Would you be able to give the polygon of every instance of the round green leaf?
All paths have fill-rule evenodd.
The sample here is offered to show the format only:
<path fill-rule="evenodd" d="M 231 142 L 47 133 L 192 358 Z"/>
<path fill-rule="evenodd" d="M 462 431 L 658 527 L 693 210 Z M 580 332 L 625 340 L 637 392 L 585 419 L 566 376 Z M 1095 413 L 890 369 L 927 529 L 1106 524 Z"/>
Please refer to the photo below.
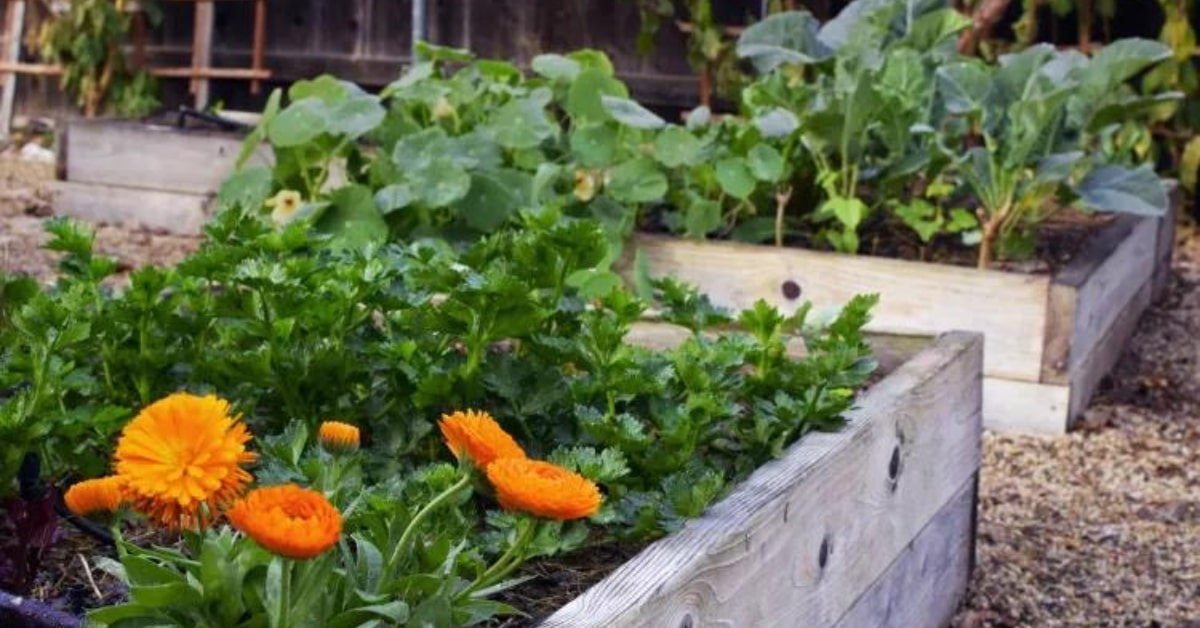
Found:
<path fill-rule="evenodd" d="M 694 164 L 699 156 L 701 143 L 693 134 L 678 126 L 672 126 L 659 133 L 654 142 L 654 157 L 666 167 L 671 168 Z"/>
<path fill-rule="evenodd" d="M 322 134 L 328 127 L 330 119 L 330 111 L 326 104 L 318 98 L 307 98 L 294 102 L 279 113 L 271 122 L 268 128 L 268 139 L 275 147 L 288 147 L 301 145 L 310 142 Z"/>
<path fill-rule="evenodd" d="M 751 149 L 747 157 L 748 164 L 751 172 L 758 180 L 769 182 L 778 182 L 783 178 L 785 166 L 783 158 L 775 148 L 765 144 L 758 144 Z"/>
<path fill-rule="evenodd" d="M 735 157 L 720 160 L 716 165 L 715 174 L 718 184 L 725 193 L 740 199 L 747 199 L 755 189 L 755 180 L 748 167 L 745 160 Z"/>
<path fill-rule="evenodd" d="M 638 158 L 619 165 L 611 173 L 611 177 L 605 188 L 608 195 L 619 202 L 640 203 L 652 202 L 661 200 L 667 192 L 668 182 L 666 177 L 650 159 Z"/>

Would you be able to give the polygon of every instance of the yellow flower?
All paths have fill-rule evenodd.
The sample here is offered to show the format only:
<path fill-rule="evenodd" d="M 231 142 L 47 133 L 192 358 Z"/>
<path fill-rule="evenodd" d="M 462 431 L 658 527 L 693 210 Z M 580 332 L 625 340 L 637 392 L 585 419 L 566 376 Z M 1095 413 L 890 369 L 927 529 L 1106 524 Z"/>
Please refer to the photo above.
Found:
<path fill-rule="evenodd" d="M 232 525 L 267 550 L 284 557 L 301 560 L 316 557 L 336 544 L 341 533 L 343 519 L 335 507 L 319 492 L 290 484 L 252 490 L 243 498 L 235 502 L 226 515 Z"/>
<path fill-rule="evenodd" d="M 516 458 L 504 458 L 491 463 L 486 470 L 488 479 L 495 489 L 498 502 L 505 509 L 525 512 L 538 517 L 557 520 L 571 520 L 592 516 L 599 510 L 601 499 L 600 492 L 596 485 L 584 477 L 565 468 L 547 462 Z"/>
<path fill-rule="evenodd" d="M 432 107 L 431 114 L 434 120 L 440 120 L 452 117 L 456 115 L 456 111 L 454 107 L 445 96 L 439 96 Z"/>
<path fill-rule="evenodd" d="M 273 197 L 267 200 L 265 204 L 272 209 L 271 217 L 273 222 L 278 226 L 282 226 L 287 224 L 294 220 L 303 203 L 303 198 L 299 192 L 294 190 L 282 190 Z"/>
<path fill-rule="evenodd" d="M 439 426 L 447 446 L 460 461 L 465 455 L 480 469 L 484 469 L 493 461 L 500 458 L 525 458 L 525 452 L 516 442 L 488 413 L 469 410 L 465 412 L 459 411 L 442 417 Z"/>
<path fill-rule="evenodd" d="M 343 422 L 335 421 L 326 421 L 321 424 L 318 432 L 320 440 L 325 449 L 333 453 L 349 453 L 357 450 L 360 445 L 360 432 L 357 427 Z"/>
<path fill-rule="evenodd" d="M 72 485 L 64 495 L 64 503 L 70 511 L 79 516 L 85 516 L 100 512 L 111 512 L 117 510 L 125 500 L 125 479 L 119 476 L 109 476 L 100 478 L 87 480 Z"/>
<path fill-rule="evenodd" d="M 598 190 L 597 177 L 592 173 L 586 170 L 581 169 L 577 169 L 575 173 L 575 177 L 574 196 L 581 202 L 588 202 L 594 198 Z"/>
<path fill-rule="evenodd" d="M 244 424 L 231 414 L 228 402 L 211 395 L 203 397 L 177 392 L 148 406 L 124 428 L 115 452 L 117 474 L 126 481 L 130 499 L 135 508 L 162 526 L 172 529 L 207 525 L 224 506 L 241 494 L 252 478 L 241 466 L 256 459 L 255 454 L 247 451 L 245 446 L 251 437 Z"/>

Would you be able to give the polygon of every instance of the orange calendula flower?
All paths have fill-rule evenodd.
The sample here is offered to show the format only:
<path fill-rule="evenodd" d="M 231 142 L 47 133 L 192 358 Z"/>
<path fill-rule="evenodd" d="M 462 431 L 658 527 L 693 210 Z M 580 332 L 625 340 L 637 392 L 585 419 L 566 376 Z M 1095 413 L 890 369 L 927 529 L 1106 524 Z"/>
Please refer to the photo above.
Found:
<path fill-rule="evenodd" d="M 525 512 L 538 517 L 557 520 L 569 520 L 589 517 L 599 510 L 601 497 L 598 487 L 588 479 L 563 467 L 542 461 L 514 458 L 496 460 L 486 468 L 486 473 L 489 481 L 494 486 L 499 503 L 505 509 Z"/>
<path fill-rule="evenodd" d="M 254 461 L 257 457 L 245 448 L 251 437 L 244 424 L 230 414 L 229 403 L 212 395 L 202 397 L 178 392 L 149 405 L 124 428 L 115 452 L 117 474 L 125 479 L 133 506 L 164 527 L 175 529 L 208 524 L 218 511 L 241 494 L 253 477 L 240 466 Z"/>
<path fill-rule="evenodd" d="M 507 432 L 486 412 L 467 410 L 444 415 L 439 423 L 440 430 L 448 447 L 459 460 L 465 456 L 471 459 L 477 468 L 484 469 L 495 460 L 505 458 L 526 458 L 525 452 Z"/>
<path fill-rule="evenodd" d="M 125 479 L 119 476 L 108 476 L 100 478 L 87 480 L 72 485 L 64 495 L 64 501 L 68 509 L 73 513 L 79 516 L 85 516 L 100 512 L 111 512 L 117 510 L 125 500 Z"/>
<path fill-rule="evenodd" d="M 325 421 L 319 427 L 318 435 L 323 446 L 332 453 L 349 453 L 357 450 L 360 445 L 360 433 L 359 428 L 343 422 L 335 421 Z"/>
<path fill-rule="evenodd" d="M 284 557 L 301 560 L 318 556 L 338 542 L 342 527 L 342 518 L 336 508 L 319 492 L 290 484 L 252 490 L 244 498 L 237 500 L 227 512 L 227 516 L 232 525 L 267 550 Z"/>

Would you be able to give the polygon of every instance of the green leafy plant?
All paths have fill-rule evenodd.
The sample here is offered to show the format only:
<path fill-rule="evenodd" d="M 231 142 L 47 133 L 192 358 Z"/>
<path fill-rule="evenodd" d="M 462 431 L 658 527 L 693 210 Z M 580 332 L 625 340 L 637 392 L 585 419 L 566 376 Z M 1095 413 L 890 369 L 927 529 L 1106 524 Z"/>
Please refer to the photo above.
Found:
<path fill-rule="evenodd" d="M 53 16 L 43 24 L 38 38 L 41 54 L 47 61 L 61 64 L 63 71 L 60 81 L 63 88 L 74 93 L 78 104 L 89 118 L 98 115 L 107 107 L 123 116 L 142 116 L 159 106 L 157 84 L 146 71 L 130 67 L 122 47 L 128 43 L 134 15 L 126 9 L 124 0 L 75 0 L 69 3 L 65 13 Z M 139 8 L 156 21 L 159 14 L 154 3 L 141 2 Z"/>
<path fill-rule="evenodd" d="M 983 144 L 969 149 L 955 167 L 980 205 L 977 212 L 982 228 L 979 265 L 984 268 L 992 259 L 995 245 L 1018 247 L 1030 237 L 1031 228 L 1066 204 L 1050 202 L 1060 195 L 1078 198 L 1087 209 L 1155 215 L 1166 212 L 1167 198 L 1162 184 L 1149 166 L 1133 168 L 1111 163 L 1097 146 L 1097 139 L 1144 105 L 1176 97 L 1176 93 L 1142 98 L 1123 84 L 1129 78 L 1170 54 L 1164 46 L 1147 40 L 1121 40 L 1106 47 L 1091 59 L 1076 52 L 1059 52 L 1044 44 L 1001 58 L 998 67 L 970 61 L 948 65 L 938 70 L 940 98 L 951 123 L 965 123 L 964 137 L 977 138 Z"/>

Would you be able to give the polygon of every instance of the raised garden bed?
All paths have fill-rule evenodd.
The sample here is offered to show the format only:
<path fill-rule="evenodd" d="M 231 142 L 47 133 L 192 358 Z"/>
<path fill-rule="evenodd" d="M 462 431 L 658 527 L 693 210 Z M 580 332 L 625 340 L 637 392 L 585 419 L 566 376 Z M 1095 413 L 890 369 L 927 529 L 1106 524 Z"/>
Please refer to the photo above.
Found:
<path fill-rule="evenodd" d="M 864 394 L 841 432 L 807 435 L 781 458 L 762 467 L 706 513 L 679 532 L 652 545 L 542 623 L 544 627 L 624 626 L 779 625 L 832 626 L 934 626 L 947 624 L 965 589 L 973 561 L 976 476 L 980 462 L 982 339 L 973 333 L 950 333 L 941 336 Z"/>
<path fill-rule="evenodd" d="M 236 132 L 191 128 L 115 120 L 73 120 L 67 125 L 59 157 L 62 180 L 53 183 L 54 206 L 59 213 L 95 221 L 134 224 L 177 233 L 198 233 L 215 208 L 215 195 L 224 179 L 234 171 L 244 135 Z M 267 158 L 256 154 L 251 161 Z"/>
<path fill-rule="evenodd" d="M 807 435 L 779 459 L 766 464 L 703 515 L 678 532 L 651 545 L 598 584 L 544 621 L 542 626 L 690 626 L 726 622 L 736 625 L 761 625 L 765 621 L 801 622 L 805 625 L 944 625 L 958 606 L 973 564 L 976 480 L 980 462 L 982 340 L 977 334 L 954 332 L 936 338 L 865 392 L 840 432 Z M 72 619 L 38 604 L 6 597 L 0 611 L 3 626 L 72 626 Z M 905 351 L 893 342 L 884 351 L 885 357 Z"/>
<path fill-rule="evenodd" d="M 950 329 L 965 329 L 985 334 L 984 426 L 990 429 L 1054 434 L 1067 431 L 1086 406 L 1103 378 L 1114 365 L 1143 311 L 1164 290 L 1173 248 L 1175 211 L 1161 218 L 1121 215 L 1090 237 L 1080 252 L 1052 274 L 1033 274 L 891 259 L 722 242 L 703 242 L 639 234 L 634 240 L 652 276 L 670 275 L 697 286 L 719 305 L 740 310 L 762 298 L 787 314 L 808 300 L 817 307 L 832 306 L 857 293 L 880 293 L 880 301 L 868 329 L 882 334 L 931 335 Z M 1179 193 L 1174 191 L 1172 206 L 1178 207 Z"/>

